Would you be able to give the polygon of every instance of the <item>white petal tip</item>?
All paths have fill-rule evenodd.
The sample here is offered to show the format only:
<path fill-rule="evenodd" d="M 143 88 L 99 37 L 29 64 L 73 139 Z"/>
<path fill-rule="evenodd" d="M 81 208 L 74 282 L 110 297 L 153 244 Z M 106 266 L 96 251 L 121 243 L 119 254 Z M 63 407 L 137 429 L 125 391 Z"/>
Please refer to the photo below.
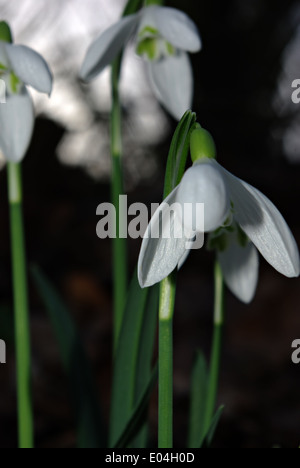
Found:
<path fill-rule="evenodd" d="M 198 52 L 201 48 L 201 41 L 198 29 L 195 23 L 183 12 L 173 8 L 167 7 L 160 7 L 155 10 L 156 20 L 158 28 L 163 36 L 174 46 L 180 50 L 193 53 Z"/>
<path fill-rule="evenodd" d="M 139 265 L 138 272 L 138 281 L 141 288 L 141 289 L 145 289 L 147 287 L 145 282 L 142 277 L 141 267 Z"/>
<path fill-rule="evenodd" d="M 0 126 L 1 130 L 0 139 L 0 146 L 4 155 L 6 160 L 12 162 L 20 162 L 24 157 L 29 146 L 33 131 L 34 123 L 34 112 L 31 98 L 24 86 L 20 94 L 9 96 L 5 105 L 0 105 Z"/>
<path fill-rule="evenodd" d="M 251 240 L 269 264 L 280 273 L 289 278 L 298 277 L 300 272 L 299 250 L 293 235 L 284 219 L 278 210 L 270 200 L 258 190 L 245 182 L 233 176 L 225 171 L 226 177 L 230 188 L 231 196 L 234 206 L 235 217 L 243 230 Z"/>
<path fill-rule="evenodd" d="M 281 273 L 285 276 L 289 278 L 298 278 L 300 275 L 300 264 L 296 264 L 298 265 L 293 265 L 291 270 L 287 272 L 279 272 Z"/>
<path fill-rule="evenodd" d="M 31 86 L 40 92 L 50 95 L 52 90 L 53 76 L 47 63 L 42 56 L 33 50 L 25 46 L 19 45 L 5 44 L 6 52 L 12 69 L 18 78 L 25 84 Z"/>
<path fill-rule="evenodd" d="M 242 247 L 237 241 L 236 233 L 232 233 L 228 238 L 229 244 L 226 250 L 218 253 L 218 257 L 223 273 L 225 283 L 234 296 L 242 302 L 248 305 L 254 298 L 257 288 L 259 273 L 259 256 L 257 250 L 251 242 L 246 247 Z"/>
<path fill-rule="evenodd" d="M 151 220 L 143 240 L 139 257 L 138 268 L 138 276 L 139 282 L 142 288 L 147 288 L 159 283 L 177 268 L 179 262 L 186 250 L 186 244 L 190 238 L 185 237 L 184 231 L 182 228 L 182 223 L 177 214 L 175 202 L 178 189 L 177 187 L 158 208 Z"/>
<path fill-rule="evenodd" d="M 185 52 L 179 52 L 174 56 L 167 57 L 157 62 L 152 62 L 148 64 L 148 70 L 153 90 L 157 98 L 174 119 L 179 121 L 187 109 L 191 108 L 193 97 L 193 73 L 189 57 Z"/>
<path fill-rule="evenodd" d="M 110 64 L 111 64 L 118 54 L 126 45 L 138 22 L 139 16 L 135 14 L 124 17 L 105 31 L 101 36 L 96 39 L 89 48 L 80 71 L 79 76 L 81 80 L 88 82 L 95 78 Z"/>
<path fill-rule="evenodd" d="M 85 83 L 87 83 L 91 81 L 92 79 L 89 75 L 89 71 L 87 67 L 86 66 L 85 62 L 84 62 L 79 72 L 78 76 L 79 80 Z"/>
<path fill-rule="evenodd" d="M 246 305 L 248 305 L 252 302 L 253 302 L 255 296 L 255 292 L 250 296 L 244 295 L 244 297 L 241 293 L 240 295 L 234 294 L 237 298 L 239 300 Z"/>

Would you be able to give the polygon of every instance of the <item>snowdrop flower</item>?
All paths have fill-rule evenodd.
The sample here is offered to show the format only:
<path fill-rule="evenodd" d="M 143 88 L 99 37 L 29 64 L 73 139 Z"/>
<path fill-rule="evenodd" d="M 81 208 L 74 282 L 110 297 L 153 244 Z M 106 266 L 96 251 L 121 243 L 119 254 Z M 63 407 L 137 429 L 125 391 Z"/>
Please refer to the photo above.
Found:
<path fill-rule="evenodd" d="M 187 52 L 195 53 L 201 50 L 201 42 L 197 28 L 193 21 L 185 14 L 177 9 L 155 5 L 152 5 L 144 8 L 138 13 L 124 17 L 106 31 L 93 43 L 88 51 L 79 76 L 85 81 L 89 81 L 96 77 L 109 64 L 115 59 L 134 34 L 137 54 L 145 59 L 154 93 L 159 100 L 175 119 L 180 119 L 185 111 L 192 106 L 193 88 L 193 77 L 191 64 Z"/>
<path fill-rule="evenodd" d="M 300 272 L 299 252 L 293 236 L 283 217 L 269 199 L 258 190 L 227 171 L 213 159 L 200 152 L 199 158 L 193 158 L 194 164 L 185 174 L 181 182 L 160 207 L 152 218 L 143 241 L 139 258 L 138 273 L 141 287 L 149 287 L 159 282 L 169 275 L 177 267 L 181 267 L 189 253 L 190 239 L 194 238 L 197 230 L 201 229 L 210 234 L 210 247 L 216 248 L 226 284 L 239 299 L 246 303 L 251 302 L 256 289 L 259 265 L 258 252 L 279 272 L 288 277 L 298 277 Z M 182 228 L 185 218 L 179 215 L 175 208 L 169 223 L 170 232 L 174 234 L 167 238 L 152 238 L 150 233 L 155 231 L 161 215 L 168 205 L 183 206 L 186 202 L 192 206 L 203 202 L 205 211 L 204 226 L 197 226 L 197 219 Z M 180 239 L 176 238 L 176 232 L 184 232 Z M 205 130 L 195 130 L 201 135 Z"/>
<path fill-rule="evenodd" d="M 25 86 L 27 85 L 31 86 L 40 92 L 50 95 L 52 88 L 52 75 L 44 59 L 37 53 L 31 49 L 25 46 L 12 44 L 12 38 L 9 26 L 4 22 L 0 22 L 0 78 L 5 82 L 6 92 L 6 104 L 0 104 L 0 147 L 7 161 L 14 162 L 18 162 L 22 160 L 28 148 L 32 136 L 34 124 L 34 112 L 32 100 Z"/>

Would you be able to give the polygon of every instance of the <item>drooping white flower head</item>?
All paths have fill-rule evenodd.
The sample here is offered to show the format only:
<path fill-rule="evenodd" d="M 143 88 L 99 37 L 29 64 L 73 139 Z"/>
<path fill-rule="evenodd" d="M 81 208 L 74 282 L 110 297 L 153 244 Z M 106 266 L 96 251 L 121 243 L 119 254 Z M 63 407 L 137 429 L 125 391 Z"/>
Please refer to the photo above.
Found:
<path fill-rule="evenodd" d="M 31 86 L 40 92 L 50 95 L 52 90 L 52 75 L 47 64 L 43 58 L 33 50 L 25 46 L 12 44 L 11 35 L 8 25 L 2 21 L 0 24 L 0 78 L 5 82 L 6 88 L 6 102 L 0 105 L 0 147 L 7 161 L 14 162 L 18 162 L 22 160 L 28 148 L 32 135 L 34 124 L 34 111 L 31 98 L 25 86 L 27 85 Z"/>
<path fill-rule="evenodd" d="M 150 232 L 156 232 L 162 210 L 167 210 L 166 205 L 176 203 L 183 205 L 188 203 L 192 206 L 200 203 L 204 203 L 204 223 L 203 232 L 210 232 L 210 245 L 217 249 L 219 259 L 227 286 L 239 299 L 246 303 L 252 300 L 257 286 L 259 263 L 257 250 L 279 272 L 288 277 L 297 277 L 300 273 L 299 251 L 294 238 L 284 219 L 272 202 L 259 191 L 250 185 L 234 176 L 227 171 L 213 159 L 201 157 L 185 174 L 181 182 L 169 196 L 155 214 L 150 223 L 143 241 L 139 258 L 138 273 L 141 287 L 149 287 L 159 282 L 166 277 L 177 267 L 181 267 L 188 255 L 191 242 L 200 226 L 193 222 L 182 227 L 186 219 L 194 219 L 190 216 L 181 216 L 174 210 L 171 233 L 168 238 L 153 239 Z M 179 240 L 173 233 L 184 232 Z"/>
<path fill-rule="evenodd" d="M 196 25 L 185 13 L 173 8 L 152 5 L 144 8 L 139 12 L 123 18 L 104 32 L 91 46 L 88 51 L 79 75 L 84 81 L 89 81 L 96 77 L 103 69 L 113 61 L 129 41 L 131 37 L 135 36 L 137 54 L 146 60 L 148 70 L 153 90 L 157 98 L 175 119 L 180 119 L 185 111 L 192 106 L 193 90 L 193 75 L 188 52 L 194 53 L 201 50 L 201 40 Z"/>

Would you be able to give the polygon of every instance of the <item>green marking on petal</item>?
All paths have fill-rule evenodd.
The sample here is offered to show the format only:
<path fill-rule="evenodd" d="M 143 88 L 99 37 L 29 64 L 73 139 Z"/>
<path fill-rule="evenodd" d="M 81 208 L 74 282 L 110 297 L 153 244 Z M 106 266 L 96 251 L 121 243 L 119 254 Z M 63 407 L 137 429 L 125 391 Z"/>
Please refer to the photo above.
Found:
<path fill-rule="evenodd" d="M 1 21 L 0 24 L 0 41 L 6 42 L 7 43 L 11 43 L 13 42 L 11 30 L 9 26 L 5 21 Z"/>
<path fill-rule="evenodd" d="M 208 250 L 212 251 L 215 250 L 220 251 L 218 252 L 223 252 L 227 249 L 228 245 L 228 236 L 225 231 L 221 228 L 222 229 L 219 229 L 209 236 L 208 243 Z"/>
<path fill-rule="evenodd" d="M 227 217 L 222 226 L 223 227 L 227 229 L 228 231 L 233 232 L 234 230 L 234 226 L 232 226 L 233 220 L 233 214 L 231 211 L 228 217 Z"/>
<path fill-rule="evenodd" d="M 176 52 L 176 50 L 174 46 L 168 42 L 166 42 L 166 46 L 167 54 L 170 56 L 174 56 Z"/>
<path fill-rule="evenodd" d="M 18 89 L 20 84 L 20 81 L 18 77 L 12 72 L 10 75 L 10 83 L 11 89 L 13 94 L 17 94 L 18 93 Z"/>
<path fill-rule="evenodd" d="M 227 225 L 222 226 L 209 235 L 208 244 L 208 250 L 216 250 L 220 252 L 224 252 L 229 246 L 230 242 L 232 242 L 234 237 L 234 241 L 238 243 L 242 248 L 246 248 L 249 243 L 249 239 L 245 233 L 235 221 L 233 221 L 231 216 L 229 216 Z"/>
<path fill-rule="evenodd" d="M 139 33 L 139 38 L 141 38 L 142 39 L 151 37 L 151 38 L 160 36 L 159 35 L 159 31 L 155 28 L 151 26 L 145 26 Z"/>
<path fill-rule="evenodd" d="M 237 226 L 237 238 L 238 242 L 241 247 L 246 248 L 249 242 L 249 238 L 248 237 L 244 232 L 238 224 Z"/>
<path fill-rule="evenodd" d="M 145 39 L 139 43 L 136 49 L 136 53 L 140 56 L 148 58 L 151 61 L 155 60 L 158 56 L 158 47 L 157 40 L 153 38 L 147 38 Z"/>
<path fill-rule="evenodd" d="M 1 63 L 0 64 L 0 70 L 4 70 L 3 71 L 7 70 L 7 67 Z"/>

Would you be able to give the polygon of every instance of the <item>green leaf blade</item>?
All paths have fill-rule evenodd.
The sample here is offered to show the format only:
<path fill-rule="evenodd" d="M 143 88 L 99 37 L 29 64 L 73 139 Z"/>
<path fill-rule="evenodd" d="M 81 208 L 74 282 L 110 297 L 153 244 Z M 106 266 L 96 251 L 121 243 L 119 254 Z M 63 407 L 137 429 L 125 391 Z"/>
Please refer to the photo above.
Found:
<path fill-rule="evenodd" d="M 143 327 L 141 332 L 138 358 L 135 391 L 135 398 L 137 402 L 142 394 L 151 377 L 152 371 L 152 363 L 157 326 L 157 316 L 159 292 L 159 286 L 155 286 L 149 290 L 144 318 Z M 137 448 L 146 448 L 148 440 L 148 425 L 145 423 L 133 444 Z"/>
<path fill-rule="evenodd" d="M 112 395 L 110 426 L 110 446 L 115 446 L 116 442 L 120 437 L 125 425 L 130 418 L 141 393 L 149 381 L 151 374 L 151 365 L 155 336 L 157 313 L 157 305 L 158 301 L 156 288 L 152 289 L 141 289 L 138 282 L 137 275 L 135 271 L 129 290 L 122 327 L 120 334 L 116 355 L 114 361 L 114 369 Z M 145 437 L 142 442 L 145 443 Z"/>
<path fill-rule="evenodd" d="M 46 310 L 57 340 L 63 365 L 69 378 L 70 384 L 71 395 L 77 422 L 77 436 L 79 448 L 104 448 L 106 445 L 106 439 L 105 430 L 97 398 L 97 394 L 89 362 L 85 353 L 76 328 L 69 313 L 58 294 L 44 275 L 36 266 L 31 269 L 32 277 Z"/>
<path fill-rule="evenodd" d="M 172 140 L 168 157 L 165 180 L 164 199 L 168 196 L 180 182 L 184 174 L 188 155 L 189 153 L 190 141 L 189 137 L 196 121 L 196 114 L 190 111 L 187 111 L 182 118 L 177 127 Z"/>
<path fill-rule="evenodd" d="M 135 437 L 142 426 L 145 418 L 145 415 L 151 394 L 155 387 L 157 383 L 158 373 L 158 366 L 156 365 L 152 373 L 152 375 L 148 384 L 142 393 L 140 398 L 137 403 L 129 419 L 124 426 L 123 430 L 119 438 L 113 448 L 126 448 L 134 437 Z"/>
<path fill-rule="evenodd" d="M 220 406 L 212 420 L 208 431 L 205 437 L 203 442 L 201 442 L 200 448 L 209 448 L 211 445 L 213 441 L 214 436 L 219 424 L 220 420 L 225 408 L 224 406 Z"/>
<path fill-rule="evenodd" d="M 198 351 L 193 367 L 191 387 L 191 395 L 190 412 L 189 429 L 188 448 L 198 448 L 203 430 L 205 418 L 206 404 L 208 384 L 208 372 L 206 360 L 202 352 Z"/>

